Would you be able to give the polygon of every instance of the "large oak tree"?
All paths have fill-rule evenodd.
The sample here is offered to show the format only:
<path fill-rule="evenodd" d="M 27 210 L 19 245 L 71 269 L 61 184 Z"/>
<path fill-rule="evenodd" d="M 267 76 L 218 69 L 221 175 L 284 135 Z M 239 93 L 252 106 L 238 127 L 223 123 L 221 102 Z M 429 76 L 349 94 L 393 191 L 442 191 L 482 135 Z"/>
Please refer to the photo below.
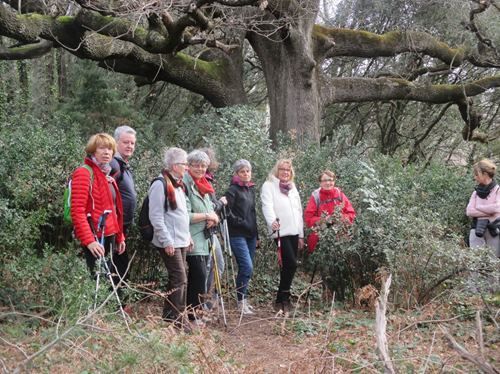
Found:
<path fill-rule="evenodd" d="M 500 7 L 492 0 L 473 0 L 468 21 L 465 26 L 477 38 L 477 46 L 451 46 L 425 32 L 396 30 L 380 34 L 357 29 L 338 28 L 317 24 L 320 0 L 188 0 L 156 1 L 130 0 L 126 1 L 84 0 L 67 1 L 53 0 L 0 0 L 0 35 L 16 41 L 0 46 L 0 59 L 9 60 L 36 58 L 55 48 L 63 48 L 79 58 L 94 60 L 103 68 L 134 76 L 139 85 L 163 81 L 174 84 L 201 95 L 218 108 L 247 102 L 243 78 L 245 39 L 249 43 L 260 63 L 266 82 L 271 119 L 271 136 L 275 137 L 278 131 L 293 132 L 298 140 L 319 139 L 322 112 L 328 106 L 337 103 L 397 100 L 409 100 L 438 104 L 450 103 L 458 108 L 465 124 L 462 133 L 465 140 L 486 140 L 488 136 L 478 131 L 482 116 L 474 109 L 472 98 L 500 85 L 500 55 L 491 39 L 486 38 L 476 24 L 476 17 L 490 8 L 500 13 Z M 394 71 L 371 76 L 335 75 L 326 73 L 329 60 L 348 56 L 366 59 L 397 56 L 410 53 L 416 55 L 419 62 L 405 71 Z M 456 70 L 465 64 L 489 69 L 490 73 L 481 79 L 455 79 Z M 421 78 L 431 74 L 451 77 L 445 84 L 432 84 Z"/>

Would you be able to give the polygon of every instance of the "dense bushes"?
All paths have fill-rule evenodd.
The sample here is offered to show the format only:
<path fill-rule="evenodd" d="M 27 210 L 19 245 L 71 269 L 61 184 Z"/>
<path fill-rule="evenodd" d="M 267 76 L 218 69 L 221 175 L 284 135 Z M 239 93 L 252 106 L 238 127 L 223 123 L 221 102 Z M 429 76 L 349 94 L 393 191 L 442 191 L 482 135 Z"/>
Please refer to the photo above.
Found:
<path fill-rule="evenodd" d="M 291 139 L 282 139 L 276 148 L 272 148 L 262 114 L 245 107 L 236 107 L 187 118 L 171 133 L 172 139 L 155 137 L 155 125 L 147 122 L 134 124 L 138 131 L 138 147 L 132 163 L 140 199 L 145 195 L 150 181 L 160 170 L 163 148 L 174 144 L 188 149 L 209 145 L 217 151 L 221 164 L 217 180 L 217 190 L 221 193 L 227 188 L 232 171 L 231 166 L 236 159 L 247 158 L 252 162 L 255 182 L 259 188 L 278 157 L 294 157 L 298 186 L 305 206 L 311 193 L 318 185 L 317 178 L 320 171 L 328 167 L 338 174 L 338 186 L 342 188 L 357 210 L 356 222 L 348 236 L 337 236 L 334 230 L 321 233 L 322 240 L 315 254 L 308 259 L 313 267 L 316 263 L 339 296 L 349 297 L 357 287 L 376 282 L 377 272 L 383 270 L 393 272 L 395 302 L 422 303 L 433 295 L 463 269 L 476 268 L 487 261 L 479 258 L 486 252 L 469 250 L 463 240 L 467 230 L 467 220 L 464 216 L 464 208 L 473 186 L 472 178 L 461 169 L 435 165 L 424 168 L 402 165 L 399 160 L 374 155 L 366 156 L 338 141 L 327 143 L 320 147 L 313 145 L 297 148 Z M 61 216 L 62 206 L 61 199 L 66 178 L 81 161 L 86 138 L 77 124 L 68 125 L 68 117 L 56 115 L 46 122 L 25 116 L 12 117 L 2 125 L 0 136 L 3 156 L 0 160 L 0 172 L 10 177 L 0 180 L 0 237 L 2 288 L 6 290 L 19 290 L 11 296 L 18 301 L 8 300 L 3 293 L 0 302 L 18 305 L 33 299 L 39 305 L 61 306 L 61 293 L 49 294 L 45 291 L 53 284 L 58 269 L 64 269 L 65 288 L 74 286 L 77 294 L 83 292 L 78 281 L 72 282 L 71 268 L 84 271 L 82 263 L 75 255 L 76 250 L 70 239 L 70 230 L 62 225 Z M 270 291 L 275 286 L 272 278 L 277 276 L 273 243 L 267 238 L 262 216 L 258 222 L 264 247 L 257 255 L 257 274 L 254 284 L 256 290 Z M 129 250 L 144 254 L 135 258 L 133 269 L 134 279 L 140 279 L 149 268 L 157 269 L 158 258 L 151 256 L 133 230 L 127 244 Z M 25 299 L 23 292 L 30 292 L 30 299 Z"/>
<path fill-rule="evenodd" d="M 457 276 L 482 264 L 495 262 L 489 250 L 472 250 L 465 245 L 464 236 L 467 232 L 467 221 L 464 217 L 464 209 L 473 188 L 472 179 L 461 170 L 437 165 L 424 169 L 413 166 L 403 166 L 399 161 L 385 157 L 379 157 L 370 162 L 366 160 L 361 162 L 354 157 L 345 157 L 336 161 L 335 169 L 341 171 L 342 178 L 338 181 L 357 209 L 356 222 L 350 235 L 337 235 L 337 231 L 342 232 L 346 229 L 337 225 L 330 230 L 320 232 L 320 243 L 316 252 L 311 257 L 311 262 L 328 275 L 328 281 L 339 296 L 352 295 L 354 290 L 369 283 L 377 285 L 377 273 L 382 272 L 392 272 L 394 301 L 406 305 L 420 304 L 428 300 Z"/>

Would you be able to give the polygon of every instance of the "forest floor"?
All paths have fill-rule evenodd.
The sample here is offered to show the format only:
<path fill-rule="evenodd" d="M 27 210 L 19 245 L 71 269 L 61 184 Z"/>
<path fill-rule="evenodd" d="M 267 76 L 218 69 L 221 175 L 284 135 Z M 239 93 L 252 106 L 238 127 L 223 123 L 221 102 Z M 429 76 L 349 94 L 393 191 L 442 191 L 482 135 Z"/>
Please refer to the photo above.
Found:
<path fill-rule="evenodd" d="M 128 330 L 120 316 L 95 315 L 91 321 L 81 321 L 71 325 L 59 326 L 44 322 L 30 328 L 28 322 L 21 325 L 0 324 L 0 372 L 11 373 L 17 368 L 19 372 L 80 373 L 100 372 L 104 373 L 167 372 L 307 373 L 383 372 L 383 366 L 377 355 L 374 327 L 376 314 L 370 309 L 356 309 L 338 304 L 313 311 L 308 308 L 299 308 L 287 314 L 277 313 L 267 304 L 256 305 L 256 314 L 241 318 L 231 300 L 227 300 L 227 328 L 214 313 L 212 321 L 188 334 L 178 331 L 160 319 L 160 300 L 133 303 Z M 446 328 L 459 344 L 476 357 L 484 357 L 494 369 L 500 366 L 500 331 L 486 309 L 482 311 L 484 347 L 482 353 L 476 333 L 475 311 L 483 308 L 480 297 L 473 297 L 466 300 L 441 299 L 414 311 L 396 310 L 388 313 L 387 337 L 391 358 L 397 372 L 445 372 L 462 373 L 479 372 L 477 366 L 464 359 L 450 346 L 442 328 Z M 26 365 L 22 365 L 34 352 L 37 356 Z M 53 342 L 57 342 L 41 354 L 37 353 Z M 72 327 L 72 331 L 64 335 Z"/>

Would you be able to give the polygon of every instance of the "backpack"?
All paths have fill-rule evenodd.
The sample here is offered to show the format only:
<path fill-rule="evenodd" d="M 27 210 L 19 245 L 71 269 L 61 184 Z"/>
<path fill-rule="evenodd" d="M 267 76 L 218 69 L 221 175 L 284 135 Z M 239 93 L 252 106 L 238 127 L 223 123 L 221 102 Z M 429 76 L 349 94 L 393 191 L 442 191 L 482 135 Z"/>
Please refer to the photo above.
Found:
<path fill-rule="evenodd" d="M 68 224 L 72 224 L 71 209 L 71 197 L 72 185 L 72 181 L 71 176 L 68 181 L 67 185 L 64 191 L 63 199 L 63 221 Z M 90 175 L 90 195 L 91 193 L 93 180 L 94 176 L 92 168 L 88 165 L 85 164 L 81 166 L 89 171 Z"/>
<path fill-rule="evenodd" d="M 338 201 L 342 202 L 343 201 L 341 192 L 339 189 L 339 197 L 331 199 L 323 200 L 325 201 L 320 202 L 320 188 L 317 189 L 312 192 L 313 199 L 314 198 L 317 209 L 317 213 L 319 214 L 320 212 L 320 203 L 324 204 L 334 201 L 332 202 Z"/>
<path fill-rule="evenodd" d="M 138 219 L 138 225 L 140 234 L 143 239 L 150 242 L 152 241 L 154 234 L 154 229 L 151 223 L 149 216 L 149 192 L 144 199 L 141 206 Z M 155 181 L 160 180 L 162 183 L 164 188 L 165 196 L 165 204 L 164 208 L 166 212 L 168 209 L 168 201 L 166 193 L 166 180 L 162 177 L 157 177 L 151 182 L 150 187 Z"/>

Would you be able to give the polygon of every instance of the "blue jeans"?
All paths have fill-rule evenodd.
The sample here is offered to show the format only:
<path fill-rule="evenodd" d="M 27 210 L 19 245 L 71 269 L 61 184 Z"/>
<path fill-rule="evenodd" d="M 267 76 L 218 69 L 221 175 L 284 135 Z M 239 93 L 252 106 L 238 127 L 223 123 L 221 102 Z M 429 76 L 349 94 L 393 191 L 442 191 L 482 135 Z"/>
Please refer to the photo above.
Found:
<path fill-rule="evenodd" d="M 253 273 L 253 260 L 255 255 L 256 243 L 256 237 L 251 238 L 241 237 L 230 237 L 231 248 L 238 265 L 238 274 L 236 279 L 237 293 L 237 298 L 240 302 L 246 295 L 249 282 Z"/>

